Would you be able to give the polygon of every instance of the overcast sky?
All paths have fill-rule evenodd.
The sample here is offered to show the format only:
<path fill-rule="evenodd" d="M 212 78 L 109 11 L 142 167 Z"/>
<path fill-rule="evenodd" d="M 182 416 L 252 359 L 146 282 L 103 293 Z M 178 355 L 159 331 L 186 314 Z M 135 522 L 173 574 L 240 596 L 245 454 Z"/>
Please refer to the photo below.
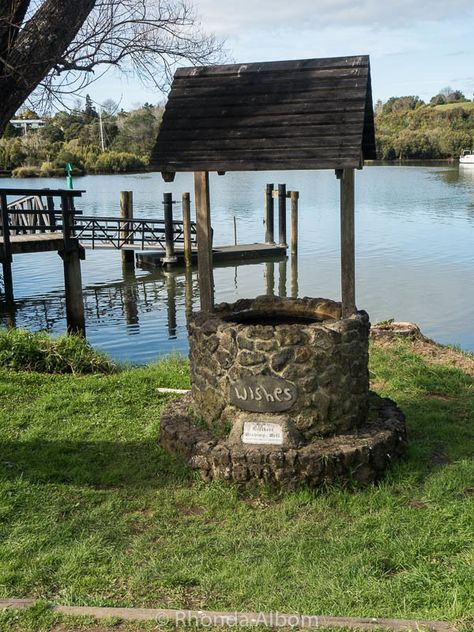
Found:
<path fill-rule="evenodd" d="M 474 97 L 474 3 L 469 0 L 193 0 L 205 30 L 225 39 L 231 62 L 242 62 L 370 54 L 374 100 L 411 94 L 415 94 L 426 100 L 446 86 L 462 90 L 469 99 Z M 155 91 L 143 89 L 134 79 L 122 80 L 109 76 L 88 89 L 94 100 L 100 102 L 108 98 L 121 101 L 121 106 L 126 109 L 145 101 L 155 103 L 161 99 Z"/>

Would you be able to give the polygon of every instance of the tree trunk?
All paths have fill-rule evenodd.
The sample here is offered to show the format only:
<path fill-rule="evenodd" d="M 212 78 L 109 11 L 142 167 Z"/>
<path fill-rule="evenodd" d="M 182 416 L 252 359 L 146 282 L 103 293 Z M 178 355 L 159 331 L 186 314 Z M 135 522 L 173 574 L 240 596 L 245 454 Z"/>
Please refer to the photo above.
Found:
<path fill-rule="evenodd" d="M 81 26 L 95 5 L 96 0 L 45 0 L 30 20 L 19 30 L 17 25 L 24 16 L 28 4 L 19 0 L 10 0 L 7 7 L 0 9 L 0 134 L 2 134 L 12 116 L 41 81 L 54 67 L 78 32 Z"/>

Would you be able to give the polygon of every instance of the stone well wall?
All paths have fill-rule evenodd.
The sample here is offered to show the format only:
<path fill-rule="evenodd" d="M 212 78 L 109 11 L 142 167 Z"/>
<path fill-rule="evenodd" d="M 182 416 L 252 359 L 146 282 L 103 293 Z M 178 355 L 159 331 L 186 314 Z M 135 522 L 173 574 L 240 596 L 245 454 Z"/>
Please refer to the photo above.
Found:
<path fill-rule="evenodd" d="M 245 435 L 244 424 L 250 419 L 263 424 L 277 424 L 282 430 L 276 443 L 288 446 L 304 445 L 320 438 L 353 430 L 365 423 L 368 409 L 368 352 L 369 318 L 365 311 L 359 311 L 348 318 L 341 318 L 340 304 L 326 299 L 293 299 L 262 296 L 251 300 L 242 300 L 232 305 L 219 304 L 213 314 L 196 313 L 192 316 L 189 327 L 192 380 L 192 410 L 221 436 L 229 436 L 229 442 L 240 442 Z M 259 440 L 250 438 L 247 443 Z"/>

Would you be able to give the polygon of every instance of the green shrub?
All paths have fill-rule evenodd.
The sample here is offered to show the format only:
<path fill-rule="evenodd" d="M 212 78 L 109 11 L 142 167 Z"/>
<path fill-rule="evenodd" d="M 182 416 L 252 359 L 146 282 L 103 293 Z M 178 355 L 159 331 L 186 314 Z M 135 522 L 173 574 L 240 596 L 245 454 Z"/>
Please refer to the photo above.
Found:
<path fill-rule="evenodd" d="M 13 169 L 12 173 L 12 177 L 19 178 L 40 177 L 42 175 L 40 167 L 36 166 L 21 166 Z"/>
<path fill-rule="evenodd" d="M 147 160 L 133 153 L 114 151 L 106 151 L 99 155 L 93 167 L 94 171 L 101 173 L 118 173 L 138 171 L 145 169 L 147 165 Z"/>
<path fill-rule="evenodd" d="M 85 339 L 78 336 L 63 336 L 53 339 L 43 332 L 33 333 L 20 329 L 14 329 L 10 330 L 0 329 L 0 367 L 16 370 L 32 371 L 54 373 L 72 373 L 76 374 L 95 373 L 112 373 L 117 369 L 112 361 L 105 355 L 94 350 Z"/>
<path fill-rule="evenodd" d="M 49 161 L 46 161 L 42 163 L 40 168 L 41 176 L 46 177 L 60 177 L 65 175 L 65 169 L 60 167 Z"/>

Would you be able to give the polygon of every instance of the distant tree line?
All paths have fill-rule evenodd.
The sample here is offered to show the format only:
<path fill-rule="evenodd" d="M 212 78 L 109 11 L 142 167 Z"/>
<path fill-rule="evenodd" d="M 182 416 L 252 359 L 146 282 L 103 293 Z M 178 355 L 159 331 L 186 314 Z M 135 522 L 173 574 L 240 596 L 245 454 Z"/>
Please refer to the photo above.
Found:
<path fill-rule="evenodd" d="M 51 117 L 45 118 L 28 109 L 19 112 L 15 119 L 44 119 L 46 124 L 38 130 L 24 131 L 9 125 L 0 141 L 0 170 L 12 170 L 14 175 L 26 177 L 32 175 L 51 176 L 64 174 L 65 165 L 70 162 L 76 174 L 89 173 L 113 173 L 145 170 L 148 163 L 148 158 L 159 128 L 163 110 L 161 106 L 148 104 L 131 111 L 118 110 L 118 106 L 111 100 L 106 101 L 100 108 L 96 107 L 88 95 L 83 107 L 78 106 L 70 111 L 61 111 Z"/>
<path fill-rule="evenodd" d="M 82 107 L 78 105 L 70 111 L 61 111 L 46 119 L 30 109 L 19 111 L 17 119 L 44 119 L 47 123 L 39 130 L 27 132 L 9 125 L 0 141 L 0 170 L 9 171 L 20 177 L 35 175 L 49 176 L 64 175 L 65 164 L 70 163 L 76 173 L 115 173 L 145 170 L 161 122 L 163 106 L 147 104 L 128 112 L 119 109 L 115 101 L 109 100 L 97 107 L 88 95 Z M 377 152 L 380 160 L 430 159 L 445 159 L 459 156 L 462 150 L 474 148 L 474 102 L 468 101 L 462 92 L 445 87 L 427 103 L 416 96 L 392 97 L 385 102 L 378 101 L 375 106 L 375 117 Z"/>
<path fill-rule="evenodd" d="M 468 100 L 461 91 L 447 87 L 431 98 L 428 104 L 416 96 L 392 97 L 385 102 L 377 101 L 375 108 L 375 121 L 378 159 L 389 160 L 420 159 L 445 159 L 459 156 L 463 149 L 471 149 L 474 145 L 474 103 Z"/>

